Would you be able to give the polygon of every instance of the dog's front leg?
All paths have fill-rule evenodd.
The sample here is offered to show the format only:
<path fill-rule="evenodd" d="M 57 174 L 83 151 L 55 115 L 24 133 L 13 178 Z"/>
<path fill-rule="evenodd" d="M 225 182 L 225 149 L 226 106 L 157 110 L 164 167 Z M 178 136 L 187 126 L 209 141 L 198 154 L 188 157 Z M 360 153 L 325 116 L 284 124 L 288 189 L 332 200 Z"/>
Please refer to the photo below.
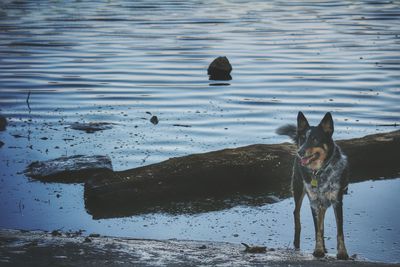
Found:
<path fill-rule="evenodd" d="M 326 211 L 325 207 L 318 206 L 320 207 L 313 207 L 312 206 L 314 218 L 317 220 L 315 221 L 316 229 L 315 235 L 316 243 L 315 248 L 313 254 L 314 256 L 319 258 L 325 256 L 324 237 L 324 220 Z"/>
<path fill-rule="evenodd" d="M 344 260 L 350 259 L 349 258 L 345 245 L 344 241 L 343 226 L 343 208 L 342 199 L 340 198 L 338 202 L 334 205 L 334 209 L 337 227 L 337 259 Z"/>

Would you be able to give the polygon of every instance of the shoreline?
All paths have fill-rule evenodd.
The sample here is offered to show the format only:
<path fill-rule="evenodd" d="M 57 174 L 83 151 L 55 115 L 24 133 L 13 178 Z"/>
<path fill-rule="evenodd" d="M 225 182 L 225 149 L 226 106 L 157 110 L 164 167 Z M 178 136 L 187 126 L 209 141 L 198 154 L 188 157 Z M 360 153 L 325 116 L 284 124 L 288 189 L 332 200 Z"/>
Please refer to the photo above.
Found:
<path fill-rule="evenodd" d="M 271 249 L 267 247 L 266 252 L 258 253 L 247 253 L 242 245 L 233 243 L 183 240 L 152 240 L 103 236 L 95 234 L 87 235 L 82 235 L 82 232 L 70 233 L 64 233 L 56 230 L 52 232 L 0 229 L 0 266 L 7 266 L 108 266 L 234 266 L 257 266 L 261 265 L 276 266 L 307 266 L 311 265 L 316 266 L 400 266 L 400 263 L 387 263 L 366 261 L 359 259 L 344 261 L 338 261 L 332 254 L 320 259 L 316 259 L 309 253 L 282 248 Z"/>

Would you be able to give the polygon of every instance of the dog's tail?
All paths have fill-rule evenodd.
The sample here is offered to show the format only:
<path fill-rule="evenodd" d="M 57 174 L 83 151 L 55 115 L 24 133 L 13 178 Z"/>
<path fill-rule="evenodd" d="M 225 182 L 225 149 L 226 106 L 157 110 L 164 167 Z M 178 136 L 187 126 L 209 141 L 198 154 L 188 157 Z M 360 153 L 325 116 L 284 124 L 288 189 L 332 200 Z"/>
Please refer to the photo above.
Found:
<path fill-rule="evenodd" d="M 280 127 L 276 130 L 276 133 L 279 135 L 284 135 L 289 136 L 295 143 L 297 139 L 297 127 L 295 125 L 291 124 L 287 124 Z"/>

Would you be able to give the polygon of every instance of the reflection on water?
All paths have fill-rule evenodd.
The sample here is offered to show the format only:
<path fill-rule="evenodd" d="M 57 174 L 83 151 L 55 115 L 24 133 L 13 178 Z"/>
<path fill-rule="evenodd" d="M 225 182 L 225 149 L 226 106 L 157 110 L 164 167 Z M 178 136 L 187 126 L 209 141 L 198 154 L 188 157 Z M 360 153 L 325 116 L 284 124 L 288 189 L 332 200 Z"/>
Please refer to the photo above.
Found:
<path fill-rule="evenodd" d="M 132 217 L 123 219 L 94 221 L 83 211 L 81 186 L 45 184 L 29 181 L 19 173 L 32 161 L 77 154 L 107 154 L 112 158 L 115 169 L 120 170 L 160 161 L 170 157 L 256 143 L 275 143 L 288 140 L 274 134 L 274 129 L 285 123 L 294 122 L 298 110 L 303 110 L 314 124 L 327 110 L 334 113 L 336 138 L 347 138 L 394 129 L 390 125 L 399 123 L 400 107 L 399 4 L 394 1 L 363 1 L 341 2 L 327 0 L 317 2 L 289 1 L 195 1 L 151 3 L 147 1 L 18 1 L 6 0 L 0 2 L 0 113 L 8 118 L 9 124 L 5 132 L 0 132 L 0 140 L 6 144 L 0 150 L 0 227 L 84 229 L 114 235 L 127 235 L 136 237 L 209 239 L 253 242 L 284 246 L 288 245 L 291 219 L 278 215 L 279 222 L 268 221 L 258 224 L 268 212 L 279 213 L 285 211 L 290 200 L 259 209 L 243 208 L 257 223 L 244 222 L 246 233 L 238 233 L 243 240 L 232 238 L 235 220 L 223 212 L 211 214 L 224 234 L 216 234 L 215 226 L 196 216 L 181 217 L 189 223 L 175 223 L 176 217 Z M 393 200 L 379 198 L 377 210 L 388 210 L 371 221 L 372 209 L 355 217 L 354 224 L 365 226 L 377 243 L 366 242 L 358 243 L 355 239 L 360 230 L 354 230 L 347 241 L 354 251 L 372 259 L 398 261 L 398 244 L 391 242 L 393 237 L 400 238 L 396 228 L 399 219 L 389 216 Z M 208 64 L 217 56 L 227 56 L 233 67 L 232 80 L 225 86 L 213 86 L 207 75 Z M 69 126 L 76 122 L 114 122 L 113 128 L 91 134 L 73 130 Z M 398 191 L 398 179 L 391 182 L 373 183 L 374 188 L 386 188 L 385 196 Z M 358 194 L 350 202 L 353 208 L 366 202 Z M 241 207 L 227 211 L 242 216 Z M 387 222 L 394 225 L 391 231 L 381 228 Z M 158 116 L 157 126 L 150 122 L 151 116 Z M 269 237 L 267 230 L 278 231 L 283 231 Z M 190 225 L 197 220 L 197 226 Z"/>

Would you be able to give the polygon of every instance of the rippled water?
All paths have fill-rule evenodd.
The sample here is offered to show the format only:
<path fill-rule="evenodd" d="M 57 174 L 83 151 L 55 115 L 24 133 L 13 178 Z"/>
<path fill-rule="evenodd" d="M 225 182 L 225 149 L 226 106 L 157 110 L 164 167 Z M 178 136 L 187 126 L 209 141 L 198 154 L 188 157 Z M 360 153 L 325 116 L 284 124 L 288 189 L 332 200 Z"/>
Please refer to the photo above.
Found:
<path fill-rule="evenodd" d="M 31 160 L 40 160 L 75 154 L 109 154 L 116 170 L 120 170 L 156 162 L 170 157 L 256 143 L 274 143 L 288 140 L 274 135 L 274 129 L 283 123 L 294 122 L 298 110 L 304 111 L 314 125 L 326 111 L 332 111 L 335 121 L 335 138 L 347 138 L 396 129 L 392 125 L 400 124 L 400 5 L 398 1 L 257 1 L 163 1 L 156 3 L 149 1 L 5 1 L 0 2 L 0 113 L 9 119 L 8 131 L 0 133 L 0 139 L 6 144 L 0 149 L 1 211 L 0 226 L 18 225 L 24 228 L 36 227 L 49 229 L 62 227 L 65 211 L 44 202 L 59 192 L 62 196 L 60 206 L 69 206 L 78 218 L 87 215 L 72 204 L 81 193 L 78 187 L 30 183 L 20 173 Z M 227 86 L 214 86 L 207 76 L 207 65 L 217 56 L 227 56 L 233 66 L 232 79 Z M 72 122 L 116 122 L 113 129 L 90 134 L 67 128 Z M 55 221 L 51 223 L 33 224 L 34 216 L 43 213 Z M 107 221 L 90 221 L 100 225 L 99 232 L 117 235 L 118 229 L 107 230 Z M 28 216 L 20 216 L 21 205 L 34 211 Z M 383 254 L 372 258 L 393 261 L 393 257 Z M 149 120 L 153 114 L 160 119 L 155 126 Z M 86 228 L 77 220 L 71 228 Z M 398 244 L 389 243 L 388 250 L 394 247 L 398 250 Z M 131 235 L 146 237 L 145 231 Z"/>

